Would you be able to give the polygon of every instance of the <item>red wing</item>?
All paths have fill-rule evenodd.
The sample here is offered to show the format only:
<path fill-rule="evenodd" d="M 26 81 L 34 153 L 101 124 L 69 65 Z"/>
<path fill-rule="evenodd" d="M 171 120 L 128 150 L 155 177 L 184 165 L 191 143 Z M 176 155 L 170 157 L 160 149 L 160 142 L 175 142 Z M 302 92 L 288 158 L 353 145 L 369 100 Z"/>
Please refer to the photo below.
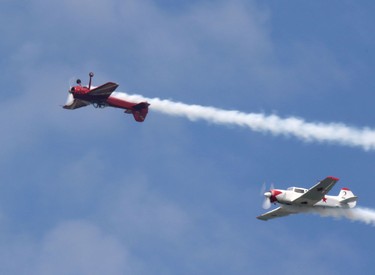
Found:
<path fill-rule="evenodd" d="M 112 93 L 118 86 L 118 84 L 111 82 L 107 82 L 109 83 L 104 84 L 93 89 L 88 92 L 89 93 L 83 94 L 74 94 L 74 98 L 86 101 L 93 103 L 100 103 L 105 101 Z"/>
<path fill-rule="evenodd" d="M 91 91 L 87 94 L 95 97 L 98 96 L 103 97 L 105 96 L 106 98 L 110 96 L 113 91 L 120 85 L 117 84 L 112 82 L 108 82 L 91 90 Z"/>

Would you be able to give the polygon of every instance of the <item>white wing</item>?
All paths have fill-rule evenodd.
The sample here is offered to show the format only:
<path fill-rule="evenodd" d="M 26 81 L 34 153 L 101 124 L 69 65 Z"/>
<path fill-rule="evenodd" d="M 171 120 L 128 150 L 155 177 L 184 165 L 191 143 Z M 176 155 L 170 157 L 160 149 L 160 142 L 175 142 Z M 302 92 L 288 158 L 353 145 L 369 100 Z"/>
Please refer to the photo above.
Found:
<path fill-rule="evenodd" d="M 287 216 L 291 214 L 295 214 L 297 212 L 293 212 L 287 209 L 282 207 L 279 207 L 275 209 L 261 215 L 257 217 L 258 219 L 266 221 L 270 219 Z"/>
<path fill-rule="evenodd" d="M 304 194 L 293 201 L 292 200 L 292 204 L 303 205 L 308 206 L 312 206 L 321 200 L 322 200 L 325 195 L 329 192 L 339 179 L 337 178 L 331 177 L 327 177 L 312 187 L 305 193 Z"/>

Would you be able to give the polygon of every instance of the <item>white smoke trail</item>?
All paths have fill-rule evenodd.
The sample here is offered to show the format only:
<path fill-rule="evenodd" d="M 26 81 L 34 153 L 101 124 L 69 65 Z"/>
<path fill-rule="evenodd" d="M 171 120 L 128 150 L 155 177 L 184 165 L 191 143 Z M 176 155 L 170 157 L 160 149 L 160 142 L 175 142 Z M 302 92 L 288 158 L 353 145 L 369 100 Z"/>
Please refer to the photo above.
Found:
<path fill-rule="evenodd" d="M 245 113 L 233 110 L 226 110 L 198 105 L 190 105 L 178 102 L 174 102 L 169 100 L 162 100 L 158 98 L 148 98 L 138 95 L 130 95 L 123 93 L 116 92 L 111 95 L 130 101 L 147 101 L 151 104 L 150 109 L 170 115 L 185 117 L 193 121 L 198 120 L 205 120 L 212 123 L 226 125 L 235 125 L 243 127 L 247 127 L 254 131 L 276 135 L 293 136 L 301 140 L 309 142 L 323 142 L 353 147 L 360 147 L 365 150 L 375 150 L 375 130 L 366 127 L 361 129 L 347 126 L 341 123 L 320 123 L 306 122 L 302 119 L 294 117 L 282 118 L 276 115 L 266 115 L 259 113 Z"/>
<path fill-rule="evenodd" d="M 344 218 L 348 219 L 352 221 L 357 221 L 365 223 L 370 225 L 375 226 L 375 210 L 373 209 L 358 207 L 350 209 L 348 209 L 337 208 L 333 209 L 326 208 L 326 209 L 315 209 L 310 212 L 317 214 L 318 214 L 324 217 Z"/>
<path fill-rule="evenodd" d="M 281 118 L 275 115 L 268 115 L 253 113 L 245 113 L 233 110 L 225 110 L 212 107 L 197 105 L 190 105 L 178 102 L 156 98 L 148 98 L 138 95 L 129 95 L 124 93 L 114 92 L 112 96 L 135 102 L 146 101 L 150 103 L 152 110 L 158 111 L 169 115 L 185 117 L 193 121 L 201 119 L 213 123 L 227 125 L 235 125 L 243 127 L 247 127 L 254 131 L 270 133 L 276 135 L 293 136 L 304 141 L 313 142 L 325 142 L 354 147 L 360 147 L 366 150 L 375 150 L 375 130 L 368 128 L 359 129 L 347 126 L 341 123 L 316 123 L 306 122 L 302 119 L 293 117 L 285 118 Z M 364 222 L 364 223 L 375 226 L 375 210 L 367 208 L 357 207 L 350 209 L 335 208 L 315 209 L 306 212 L 318 214 L 325 217 L 344 218 L 354 221 Z"/>

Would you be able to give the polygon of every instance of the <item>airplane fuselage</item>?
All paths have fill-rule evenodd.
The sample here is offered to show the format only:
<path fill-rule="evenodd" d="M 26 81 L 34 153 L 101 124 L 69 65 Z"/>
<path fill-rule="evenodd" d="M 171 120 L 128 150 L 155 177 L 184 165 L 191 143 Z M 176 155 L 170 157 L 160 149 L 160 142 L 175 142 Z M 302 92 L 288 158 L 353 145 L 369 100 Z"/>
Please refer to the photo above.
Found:
<path fill-rule="evenodd" d="M 311 206 L 306 206 L 308 203 L 302 202 L 298 204 L 292 203 L 298 198 L 308 191 L 308 189 L 296 187 L 291 187 L 286 190 L 275 189 L 271 191 L 274 195 L 274 201 L 272 202 L 277 202 L 284 205 L 295 205 L 299 207 L 303 207 L 304 206 L 311 208 Z M 351 206 L 347 204 L 342 204 L 343 198 L 339 195 L 340 196 L 325 195 L 322 199 L 314 204 L 313 207 L 324 207 L 337 208 L 341 207 L 348 208 Z"/>

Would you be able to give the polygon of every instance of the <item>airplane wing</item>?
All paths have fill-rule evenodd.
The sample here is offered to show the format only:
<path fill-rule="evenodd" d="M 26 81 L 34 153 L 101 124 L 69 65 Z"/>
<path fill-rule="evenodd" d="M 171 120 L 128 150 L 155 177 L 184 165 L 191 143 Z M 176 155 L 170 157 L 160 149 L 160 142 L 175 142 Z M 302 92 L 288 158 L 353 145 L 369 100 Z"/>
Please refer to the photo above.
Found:
<path fill-rule="evenodd" d="M 107 99 L 118 86 L 118 84 L 112 82 L 108 82 L 91 90 L 87 93 L 79 94 L 74 94 L 74 99 L 78 99 L 92 103 L 101 103 L 106 101 Z"/>
<path fill-rule="evenodd" d="M 68 105 L 64 105 L 63 108 L 66 109 L 71 109 L 71 110 L 75 109 L 89 105 L 90 104 L 78 99 L 73 99 L 75 100 L 71 103 L 73 104 Z"/>
<path fill-rule="evenodd" d="M 119 85 L 115 83 L 111 82 L 108 82 L 91 90 L 87 95 L 89 95 L 95 97 L 103 97 L 108 98 L 112 93 Z"/>
<path fill-rule="evenodd" d="M 71 109 L 71 110 L 86 106 L 90 104 L 90 103 L 84 101 L 79 99 L 74 99 L 72 95 L 70 93 L 67 102 L 63 107 L 65 109 Z"/>
<path fill-rule="evenodd" d="M 305 193 L 301 196 L 293 201 L 292 200 L 292 204 L 311 206 L 312 206 L 321 200 L 322 200 L 325 195 L 329 192 L 339 179 L 334 177 L 327 177 L 312 187 Z"/>
<path fill-rule="evenodd" d="M 272 210 L 257 217 L 258 219 L 266 221 L 270 219 L 287 216 L 291 214 L 295 214 L 296 212 L 289 211 L 288 209 L 282 207 L 278 207 L 278 208 Z"/>

